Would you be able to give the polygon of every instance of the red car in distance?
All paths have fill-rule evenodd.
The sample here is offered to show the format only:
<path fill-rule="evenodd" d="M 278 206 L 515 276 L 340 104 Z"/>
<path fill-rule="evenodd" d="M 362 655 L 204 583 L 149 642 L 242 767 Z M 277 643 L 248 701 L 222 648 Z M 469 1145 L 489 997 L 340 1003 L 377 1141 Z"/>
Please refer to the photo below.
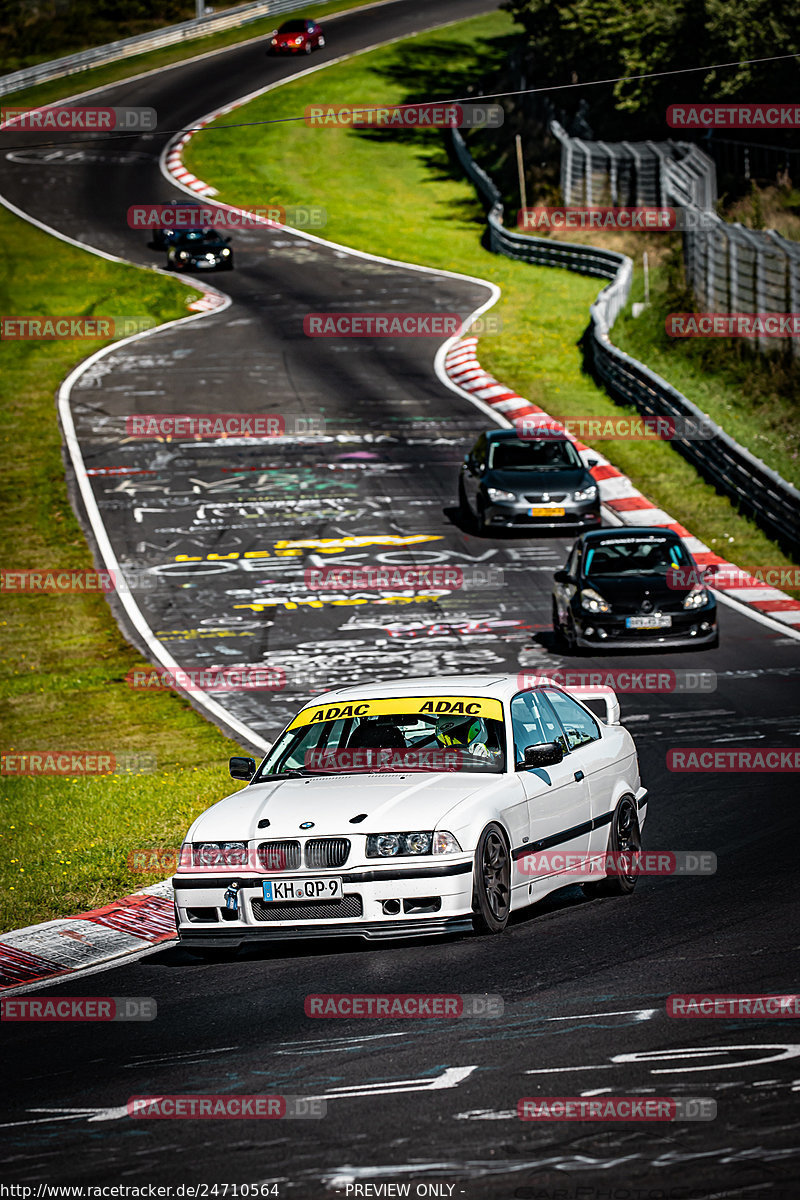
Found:
<path fill-rule="evenodd" d="M 321 48 L 326 44 L 320 25 L 312 19 L 293 19 L 285 22 L 280 26 L 270 40 L 268 54 L 297 53 L 309 54 L 316 48 Z"/>

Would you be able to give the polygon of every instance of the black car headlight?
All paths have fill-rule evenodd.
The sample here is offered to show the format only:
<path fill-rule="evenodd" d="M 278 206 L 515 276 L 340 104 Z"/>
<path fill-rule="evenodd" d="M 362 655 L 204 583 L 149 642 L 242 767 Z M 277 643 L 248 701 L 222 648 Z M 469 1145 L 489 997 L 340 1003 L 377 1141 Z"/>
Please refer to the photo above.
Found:
<path fill-rule="evenodd" d="M 705 606 L 708 600 L 708 592 L 703 586 L 697 586 L 692 589 L 683 600 L 683 608 L 686 610 L 692 610 Z"/>
<path fill-rule="evenodd" d="M 580 603 L 582 608 L 587 611 L 593 613 L 606 613 L 611 611 L 610 606 L 600 594 L 591 588 L 583 588 L 580 593 Z"/>

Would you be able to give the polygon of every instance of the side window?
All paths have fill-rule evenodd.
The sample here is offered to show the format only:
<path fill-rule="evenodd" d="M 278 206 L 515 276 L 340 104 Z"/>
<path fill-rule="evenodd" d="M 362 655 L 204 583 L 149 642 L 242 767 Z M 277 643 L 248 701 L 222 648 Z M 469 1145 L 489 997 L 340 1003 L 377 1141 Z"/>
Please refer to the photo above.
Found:
<path fill-rule="evenodd" d="M 547 740 L 544 736 L 537 711 L 534 705 L 532 693 L 523 693 L 512 698 L 510 707 L 514 745 L 515 763 L 522 762 L 525 748 L 531 745 L 537 744 Z"/>
<path fill-rule="evenodd" d="M 547 689 L 546 694 L 564 728 L 569 749 L 573 750 L 600 738 L 599 726 L 592 716 L 570 697 L 563 693 Z"/>

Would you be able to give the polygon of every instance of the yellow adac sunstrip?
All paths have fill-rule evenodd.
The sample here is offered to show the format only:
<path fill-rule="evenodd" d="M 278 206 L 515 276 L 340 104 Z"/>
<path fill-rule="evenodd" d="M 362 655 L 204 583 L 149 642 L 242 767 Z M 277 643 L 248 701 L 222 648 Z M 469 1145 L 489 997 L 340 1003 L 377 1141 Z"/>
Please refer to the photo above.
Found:
<path fill-rule="evenodd" d="M 416 697 L 378 698 L 364 701 L 354 700 L 341 701 L 337 704 L 311 705 L 300 712 L 287 728 L 293 729 L 327 721 L 360 717 L 413 714 L 423 716 L 438 717 L 446 715 L 460 715 L 502 720 L 503 716 L 501 701 L 492 698 L 464 696 L 420 696 Z"/>

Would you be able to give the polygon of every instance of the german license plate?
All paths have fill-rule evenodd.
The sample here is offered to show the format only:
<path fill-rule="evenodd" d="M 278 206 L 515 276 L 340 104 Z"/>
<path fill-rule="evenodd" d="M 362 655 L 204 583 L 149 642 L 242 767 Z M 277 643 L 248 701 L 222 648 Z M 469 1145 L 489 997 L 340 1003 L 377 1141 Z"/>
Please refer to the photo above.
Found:
<path fill-rule="evenodd" d="M 336 900 L 342 899 L 343 894 L 341 878 L 300 878 L 262 881 L 263 899 L 268 902 L 281 901 Z"/>
<path fill-rule="evenodd" d="M 529 515 L 533 517 L 562 516 L 566 515 L 564 507 L 533 507 L 529 509 Z"/>
<path fill-rule="evenodd" d="M 671 627 L 672 623 L 672 618 L 668 615 L 652 614 L 654 615 L 635 616 L 626 618 L 626 627 L 632 629 L 658 629 Z"/>

